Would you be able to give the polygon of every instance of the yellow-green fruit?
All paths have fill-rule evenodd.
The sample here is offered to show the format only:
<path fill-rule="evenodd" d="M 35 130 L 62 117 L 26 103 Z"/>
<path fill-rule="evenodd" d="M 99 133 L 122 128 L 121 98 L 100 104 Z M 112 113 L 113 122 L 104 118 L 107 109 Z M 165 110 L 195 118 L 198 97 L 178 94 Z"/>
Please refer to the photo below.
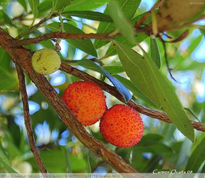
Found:
<path fill-rule="evenodd" d="M 43 49 L 42 49 L 35 52 L 32 57 L 32 65 L 35 71 L 41 74 L 50 74 L 58 70 L 61 64 L 61 61 L 59 56 L 55 50 L 51 49 L 45 49 L 47 48 Z"/>

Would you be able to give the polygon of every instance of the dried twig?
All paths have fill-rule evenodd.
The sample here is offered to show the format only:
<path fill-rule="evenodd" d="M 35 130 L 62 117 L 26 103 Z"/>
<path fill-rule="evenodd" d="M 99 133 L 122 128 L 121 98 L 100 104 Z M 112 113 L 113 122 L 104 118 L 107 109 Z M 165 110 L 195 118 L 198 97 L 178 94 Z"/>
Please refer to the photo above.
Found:
<path fill-rule="evenodd" d="M 39 154 L 39 153 L 35 144 L 35 141 L 33 131 L 30 120 L 29 109 L 27 93 L 26 94 L 25 78 L 22 70 L 18 64 L 16 64 L 16 68 L 18 76 L 19 82 L 19 88 L 21 93 L 23 105 L 24 113 L 24 120 L 26 128 L 29 141 L 30 146 L 37 164 L 40 170 L 44 175 L 45 178 L 47 178 L 47 171 L 44 166 Z"/>
<path fill-rule="evenodd" d="M 116 88 L 105 83 L 84 72 L 72 67 L 72 66 L 66 64 L 62 64 L 60 69 L 65 72 L 69 73 L 75 76 L 84 80 L 92 81 L 93 82 L 100 86 L 101 88 L 109 93 L 114 96 L 121 101 L 125 103 L 124 99 L 123 98 L 120 93 L 116 90 Z M 127 104 L 135 109 L 139 112 L 146 115 L 151 117 L 168 123 L 172 123 L 168 116 L 165 113 L 147 108 L 139 104 L 132 100 L 125 104 Z M 205 132 L 205 127 L 199 122 L 197 122 L 193 121 L 192 124 L 195 129 Z"/>

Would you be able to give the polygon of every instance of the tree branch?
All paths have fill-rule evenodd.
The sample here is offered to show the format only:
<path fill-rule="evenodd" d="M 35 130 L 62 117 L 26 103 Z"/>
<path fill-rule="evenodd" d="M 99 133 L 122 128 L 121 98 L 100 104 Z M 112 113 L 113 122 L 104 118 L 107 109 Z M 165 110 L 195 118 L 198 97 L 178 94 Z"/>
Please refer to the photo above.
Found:
<path fill-rule="evenodd" d="M 19 82 L 19 87 L 22 97 L 23 106 L 24 112 L 24 120 L 26 128 L 29 141 L 30 146 L 37 164 L 40 170 L 43 174 L 45 178 L 48 178 L 47 174 L 47 170 L 46 170 L 40 157 L 39 153 L 35 144 L 35 141 L 33 131 L 30 120 L 29 109 L 27 93 L 26 94 L 25 78 L 22 70 L 18 64 L 16 64 L 16 68 L 18 76 Z"/>
<path fill-rule="evenodd" d="M 121 95 L 116 89 L 116 88 L 105 83 L 84 72 L 72 67 L 72 66 L 66 64 L 62 64 L 60 69 L 65 72 L 69 73 L 75 76 L 84 80 L 92 81 L 93 82 L 100 86 L 101 88 L 117 98 L 118 99 L 128 105 L 132 107 L 139 112 L 146 115 L 151 117 L 168 123 L 172 123 L 168 116 L 165 113 L 147 108 L 139 104 L 132 100 L 131 100 L 127 103 L 126 103 Z M 195 129 L 205 132 L 205 127 L 199 122 L 192 121 L 192 124 Z"/>
<path fill-rule="evenodd" d="M 29 77 L 37 87 L 43 94 L 56 111 L 59 116 L 60 116 L 61 120 L 78 139 L 85 146 L 91 151 L 101 158 L 106 161 L 117 171 L 121 173 L 134 173 L 138 172 L 128 164 L 118 155 L 114 152 L 110 150 L 101 142 L 97 140 L 90 135 L 88 133 L 79 121 L 71 112 L 60 96 L 59 96 L 55 90 L 50 84 L 46 78 L 42 75 L 37 73 L 33 70 L 31 62 L 32 52 L 22 47 L 18 47 L 14 48 L 13 43 L 14 39 L 6 33 L 0 28 L 0 45 L 4 50 L 8 52 L 14 62 L 22 67 L 28 75 Z"/>
<path fill-rule="evenodd" d="M 18 47 L 16 46 L 30 45 L 28 44 L 38 43 L 44 40 L 46 40 L 54 38 L 73 39 L 96 39 L 107 40 L 111 40 L 115 37 L 119 36 L 120 34 L 118 33 L 112 36 L 111 37 L 110 33 L 102 33 L 94 34 L 96 33 L 84 34 L 73 34 L 62 32 L 52 32 L 54 33 L 50 33 L 36 37 L 37 38 L 32 38 L 20 40 L 15 40 L 15 42 L 13 46 Z"/>

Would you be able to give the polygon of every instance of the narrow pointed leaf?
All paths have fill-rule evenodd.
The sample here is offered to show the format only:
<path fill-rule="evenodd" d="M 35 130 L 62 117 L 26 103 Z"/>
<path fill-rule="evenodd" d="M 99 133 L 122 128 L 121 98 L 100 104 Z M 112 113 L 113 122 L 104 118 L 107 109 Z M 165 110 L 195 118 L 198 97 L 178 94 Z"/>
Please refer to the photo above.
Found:
<path fill-rule="evenodd" d="M 12 88 L 13 87 L 17 84 L 17 81 L 15 77 L 10 73 L 6 70 L 0 66 L 0 82 L 1 80 L 0 87 L 0 91 L 3 90 L 7 90 Z"/>
<path fill-rule="evenodd" d="M 111 0 L 109 4 L 108 5 L 108 9 L 109 13 L 113 20 L 115 25 L 119 30 L 125 37 L 129 42 L 133 44 L 135 41 L 135 36 L 134 29 L 131 24 L 126 18 L 123 13 L 117 1 L 115 0 Z"/>
<path fill-rule="evenodd" d="M 92 10 L 104 5 L 104 4 L 108 2 L 110 0 L 72 0 L 72 2 L 69 6 L 65 8 L 65 11 L 74 10 Z"/>
<path fill-rule="evenodd" d="M 5 162 L 4 161 L 0 156 L 0 162 L 2 163 L 4 167 L 8 172 L 9 173 L 17 173 L 10 165 Z"/>
<path fill-rule="evenodd" d="M 118 4 L 119 4 L 120 8 L 124 15 L 127 19 L 131 19 L 134 15 L 140 4 L 141 0 L 117 0 Z M 107 33 L 113 31 L 115 27 L 113 23 L 103 22 L 102 21 L 99 25 L 97 32 L 98 33 Z M 107 41 L 97 40 L 96 39 L 94 44 L 97 50 L 98 47 L 99 48 L 108 43 Z M 107 14 L 109 14 L 108 8 L 106 8 L 104 13 Z"/>
<path fill-rule="evenodd" d="M 143 56 L 140 55 L 136 52 L 125 45 L 116 42 L 118 54 L 120 59 L 127 74 L 131 80 L 146 96 L 150 98 L 153 103 L 159 108 L 162 108 L 167 114 L 175 126 L 187 137 L 192 141 L 194 141 L 194 133 L 193 128 L 190 121 L 187 116 L 172 86 L 164 76 L 162 75 L 153 62 L 147 55 Z"/>
<path fill-rule="evenodd" d="M 156 39 L 150 38 L 150 46 L 151 54 L 151 58 L 159 69 L 161 66 L 161 58 L 159 49 Z"/>
<path fill-rule="evenodd" d="M 67 6 L 70 4 L 71 4 L 71 0 L 53 0 L 52 2 L 53 10 L 61 11 L 62 10 Z"/>
<path fill-rule="evenodd" d="M 125 87 L 129 89 L 133 94 L 134 96 L 142 100 L 148 104 L 154 106 L 154 105 L 151 100 L 138 89 L 131 81 L 119 75 L 114 75 L 114 77 L 118 79 L 121 83 L 124 83 L 122 84 L 126 86 Z"/>
<path fill-rule="evenodd" d="M 191 155 L 191 157 L 190 157 L 186 166 L 186 170 L 192 170 L 193 172 L 197 172 L 199 169 L 202 163 L 204 162 L 205 158 L 205 138 L 204 138 L 195 149 Z"/>
<path fill-rule="evenodd" d="M 39 0 L 28 0 L 29 4 L 33 14 L 34 14 L 34 17 L 37 17 L 39 12 L 38 7 L 39 9 Z"/>
<path fill-rule="evenodd" d="M 62 15 L 69 16 L 73 16 L 83 18 L 92 20 L 101 21 L 112 22 L 112 20 L 110 16 L 99 12 L 91 11 L 67 11 L 62 13 L 64 14 Z"/>

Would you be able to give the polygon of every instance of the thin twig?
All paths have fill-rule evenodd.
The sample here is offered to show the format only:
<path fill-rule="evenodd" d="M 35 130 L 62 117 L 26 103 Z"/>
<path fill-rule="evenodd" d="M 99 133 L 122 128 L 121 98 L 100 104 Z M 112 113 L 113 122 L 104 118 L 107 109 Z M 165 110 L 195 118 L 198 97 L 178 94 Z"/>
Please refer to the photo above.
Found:
<path fill-rule="evenodd" d="M 84 80 L 92 81 L 93 82 L 100 86 L 102 89 L 114 96 L 121 101 L 125 103 L 124 99 L 121 95 L 116 89 L 116 88 L 107 84 L 84 72 L 72 67 L 72 66 L 66 64 L 62 64 L 60 69 L 65 72 L 73 75 Z M 145 107 L 139 104 L 132 100 L 131 100 L 127 103 L 126 104 L 132 107 L 139 112 L 143 114 L 159 120 L 162 121 L 169 123 L 172 123 L 168 116 L 165 113 L 151 109 Z M 192 121 L 192 124 L 195 129 L 205 132 L 205 127 L 199 122 Z"/>
<path fill-rule="evenodd" d="M 165 0 L 160 0 L 156 3 L 155 4 L 151 9 L 151 10 L 146 13 L 139 21 L 139 22 L 136 23 L 135 28 L 138 29 L 147 19 L 151 14 L 152 11 L 161 6 L 161 5 L 164 1 Z"/>
<path fill-rule="evenodd" d="M 40 170 L 43 174 L 45 178 L 48 178 L 47 171 L 44 166 L 39 154 L 39 153 L 35 144 L 35 142 L 33 130 L 31 125 L 29 112 L 28 97 L 26 92 L 25 79 L 24 75 L 22 70 L 18 64 L 16 64 L 16 68 L 18 76 L 19 82 L 19 88 L 21 93 L 23 105 L 24 115 L 24 120 L 28 136 L 30 146 L 37 164 Z"/>
<path fill-rule="evenodd" d="M 96 39 L 107 40 L 111 40 L 115 37 L 119 36 L 120 35 L 119 33 L 112 36 L 108 33 L 102 33 L 94 34 L 96 33 L 82 34 L 73 34 L 62 32 L 52 32 L 54 33 L 50 33 L 36 37 L 37 38 L 32 38 L 20 40 L 16 40 L 14 45 L 15 47 L 20 46 L 27 45 L 35 43 L 38 43 L 42 41 L 54 38 L 72 39 Z"/>
<path fill-rule="evenodd" d="M 33 26 L 30 27 L 32 28 L 30 28 L 24 32 L 18 35 L 16 38 L 19 39 L 28 34 L 32 32 L 33 30 L 39 28 L 37 27 L 41 27 L 39 26 L 48 20 L 52 18 L 57 16 L 59 14 L 52 14 L 40 20 L 40 22 Z"/>
<path fill-rule="evenodd" d="M 169 74 L 171 78 L 172 79 L 176 82 L 179 83 L 174 77 L 172 74 L 172 72 L 169 66 L 169 63 L 167 53 L 167 46 L 165 42 L 162 38 L 160 38 L 164 49 L 164 56 L 167 69 Z"/>

